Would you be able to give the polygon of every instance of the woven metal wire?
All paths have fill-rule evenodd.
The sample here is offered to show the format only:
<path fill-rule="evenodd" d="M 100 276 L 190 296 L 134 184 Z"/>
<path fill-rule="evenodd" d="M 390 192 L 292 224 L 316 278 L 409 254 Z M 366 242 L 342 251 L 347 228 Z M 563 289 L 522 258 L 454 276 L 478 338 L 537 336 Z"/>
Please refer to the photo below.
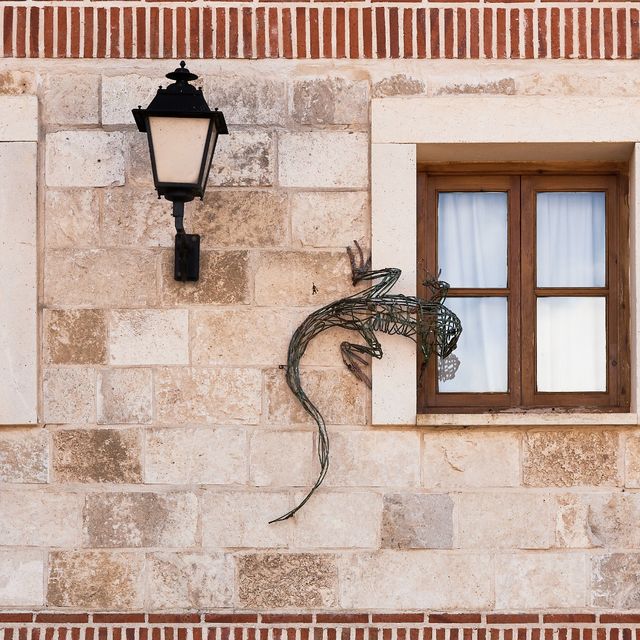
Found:
<path fill-rule="evenodd" d="M 360 282 L 377 281 L 371 287 L 327 305 L 310 314 L 294 332 L 289 345 L 286 372 L 286 379 L 288 386 L 318 427 L 318 453 L 320 472 L 316 481 L 303 500 L 294 508 L 270 522 L 283 521 L 293 516 L 310 498 L 326 477 L 329 465 L 329 440 L 324 418 L 302 388 L 300 377 L 300 362 L 311 340 L 327 329 L 338 327 L 356 332 L 366 344 L 343 341 L 340 346 L 343 362 L 356 377 L 371 387 L 371 380 L 362 368 L 368 365 L 366 355 L 381 359 L 383 353 L 375 332 L 408 337 L 418 344 L 426 363 L 433 353 L 445 359 L 456 347 L 462 328 L 458 317 L 443 304 L 448 290 L 448 283 L 431 278 L 424 283 L 431 296 L 427 299 L 388 293 L 401 275 L 401 270 L 396 268 L 370 270 L 370 259 L 365 262 L 360 246 L 355 242 L 357 255 L 348 247 L 354 286 Z"/>

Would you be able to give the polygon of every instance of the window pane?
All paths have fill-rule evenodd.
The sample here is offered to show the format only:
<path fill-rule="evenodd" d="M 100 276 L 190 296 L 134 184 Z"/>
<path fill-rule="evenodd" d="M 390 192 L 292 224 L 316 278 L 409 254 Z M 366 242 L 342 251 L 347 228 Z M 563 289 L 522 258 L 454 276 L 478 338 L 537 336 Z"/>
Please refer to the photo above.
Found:
<path fill-rule="evenodd" d="M 508 387 L 507 310 L 507 297 L 470 298 L 450 297 L 445 304 L 460 318 L 463 329 L 457 348 L 449 357 L 438 363 L 439 392 L 506 392 Z M 456 363 L 460 363 L 456 371 Z"/>
<path fill-rule="evenodd" d="M 537 284 L 541 287 L 596 287 L 605 285 L 605 193 L 600 192 L 537 193 Z"/>
<path fill-rule="evenodd" d="M 438 267 L 441 272 L 440 277 L 452 286 L 470 288 L 507 287 L 507 192 L 452 192 L 438 194 Z"/>
<path fill-rule="evenodd" d="M 606 302 L 604 297 L 557 297 L 552 298 L 538 298 L 537 304 L 537 391 L 573 392 L 582 391 L 606 391 Z"/>

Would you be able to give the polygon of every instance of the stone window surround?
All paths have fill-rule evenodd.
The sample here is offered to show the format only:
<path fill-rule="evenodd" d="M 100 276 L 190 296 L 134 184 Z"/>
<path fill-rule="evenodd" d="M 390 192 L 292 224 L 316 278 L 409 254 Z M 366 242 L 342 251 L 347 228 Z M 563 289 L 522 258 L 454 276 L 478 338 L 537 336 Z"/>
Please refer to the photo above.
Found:
<path fill-rule="evenodd" d="M 0 425 L 19 425 L 36 424 L 38 419 L 38 327 L 37 304 L 37 170 L 38 105 L 36 96 L 0 96 L 0 289 L 0 370 L 2 374 L 0 386 Z"/>
<path fill-rule="evenodd" d="M 416 178 L 418 161 L 500 162 L 583 161 L 622 161 L 629 162 L 630 260 L 631 409 L 629 413 L 585 413 L 544 411 L 462 414 L 416 414 L 417 375 L 415 344 L 399 336 L 380 336 L 385 357 L 372 363 L 372 421 L 374 425 L 470 426 L 531 425 L 638 425 L 638 386 L 640 382 L 640 364 L 637 352 L 637 343 L 640 315 L 637 303 L 640 293 L 640 262 L 635 257 L 635 248 L 640 245 L 640 123 L 630 115 L 640 111 L 640 98 L 553 97 L 549 96 L 439 96 L 435 97 L 392 97 L 372 100 L 371 149 L 372 251 L 374 269 L 392 265 L 403 270 L 395 291 L 409 295 L 416 295 Z"/>

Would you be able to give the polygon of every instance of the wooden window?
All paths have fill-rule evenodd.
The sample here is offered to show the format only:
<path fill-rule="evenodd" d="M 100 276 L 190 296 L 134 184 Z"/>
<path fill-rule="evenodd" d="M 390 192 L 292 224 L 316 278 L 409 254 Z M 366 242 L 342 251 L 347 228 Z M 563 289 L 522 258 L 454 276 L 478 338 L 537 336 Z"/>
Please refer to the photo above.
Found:
<path fill-rule="evenodd" d="M 457 350 L 446 360 L 433 359 L 426 368 L 419 362 L 418 410 L 422 412 L 462 412 L 546 408 L 604 411 L 629 411 L 629 366 L 627 273 L 628 228 L 619 175 L 611 173 L 564 175 L 539 172 L 512 174 L 444 174 L 420 172 L 418 176 L 418 272 L 420 281 L 428 272 L 451 284 L 446 304 L 462 319 L 463 331 Z M 418 283 L 419 296 L 428 296 L 422 281 Z"/>

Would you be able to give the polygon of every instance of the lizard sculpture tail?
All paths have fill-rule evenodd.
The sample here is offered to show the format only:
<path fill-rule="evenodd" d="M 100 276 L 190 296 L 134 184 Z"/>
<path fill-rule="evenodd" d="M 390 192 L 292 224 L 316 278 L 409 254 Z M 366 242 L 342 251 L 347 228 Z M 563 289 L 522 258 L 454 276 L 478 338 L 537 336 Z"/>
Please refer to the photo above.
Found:
<path fill-rule="evenodd" d="M 380 359 L 383 355 L 381 346 L 375 335 L 375 331 L 406 336 L 417 342 L 426 362 L 433 352 L 444 358 L 454 350 L 462 330 L 459 318 L 443 305 L 448 287 L 447 283 L 431 279 L 425 283 L 430 293 L 430 300 L 388 293 L 401 275 L 400 269 L 391 268 L 372 271 L 370 267 L 370 259 L 365 262 L 361 247 L 355 242 L 359 258 L 348 248 L 354 286 L 361 281 L 380 281 L 362 291 L 327 305 L 310 314 L 295 331 L 289 344 L 286 374 L 286 382 L 307 413 L 313 418 L 318 428 L 318 455 L 320 466 L 318 478 L 305 497 L 296 507 L 270 522 L 283 521 L 293 516 L 310 498 L 323 481 L 327 473 L 329 465 L 329 439 L 324 418 L 302 388 L 300 380 L 300 362 L 311 340 L 320 333 L 332 327 L 341 327 L 357 332 L 366 344 L 342 342 L 341 349 L 343 362 L 354 375 L 371 387 L 370 377 L 362 370 L 367 364 L 366 355 Z"/>

